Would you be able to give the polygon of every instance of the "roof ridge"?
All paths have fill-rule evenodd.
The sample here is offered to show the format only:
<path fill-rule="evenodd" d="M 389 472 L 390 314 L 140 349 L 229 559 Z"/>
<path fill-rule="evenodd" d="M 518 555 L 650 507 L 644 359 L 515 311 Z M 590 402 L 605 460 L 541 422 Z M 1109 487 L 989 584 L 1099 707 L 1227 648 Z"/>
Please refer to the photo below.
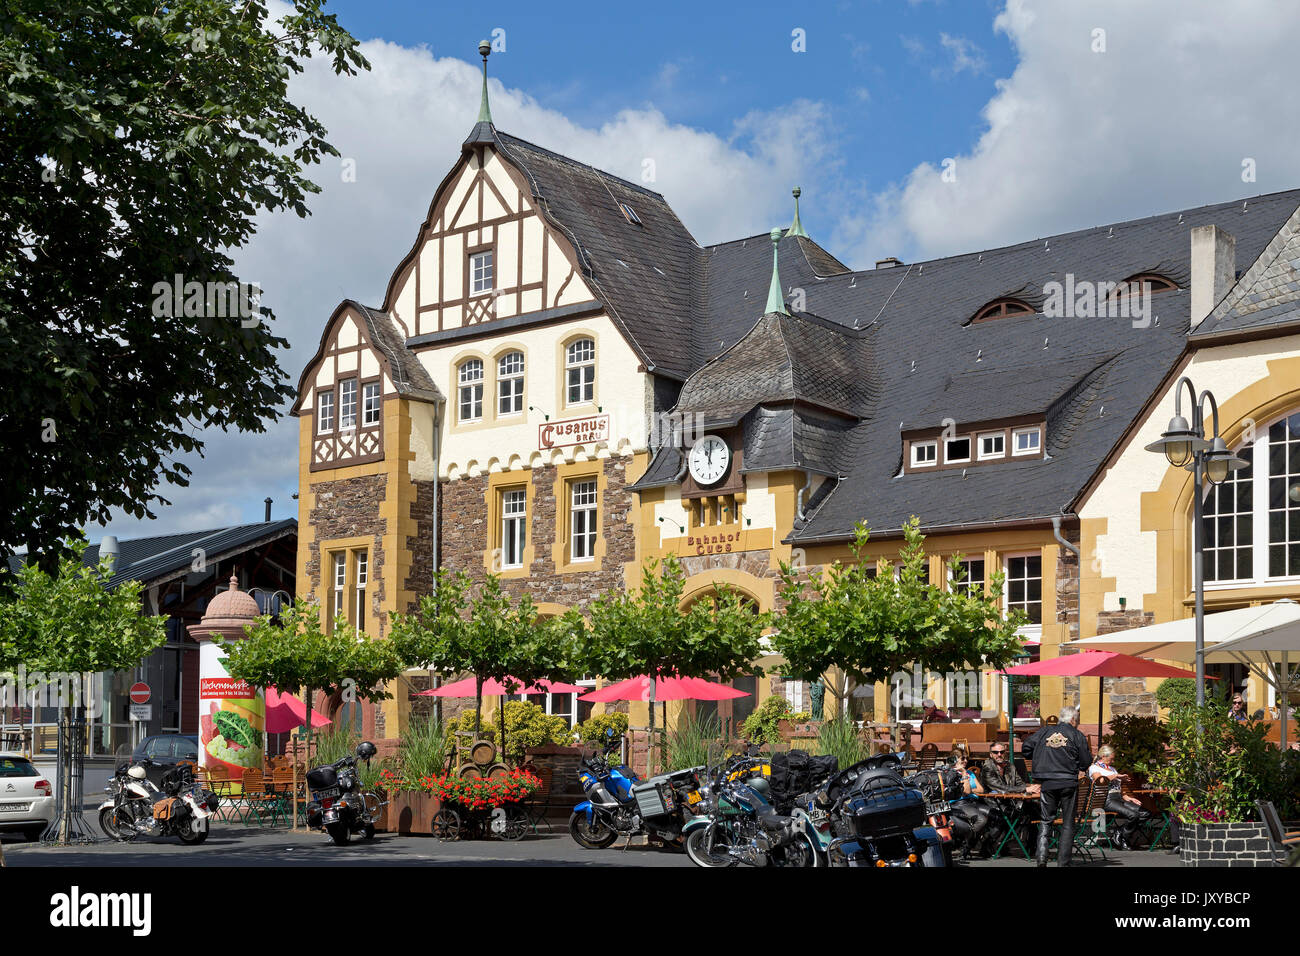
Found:
<path fill-rule="evenodd" d="M 493 127 L 494 131 L 498 137 L 508 139 L 514 144 L 520 145 L 546 156 L 552 157 L 573 165 L 607 177 L 623 185 L 635 190 L 660 199 L 667 203 L 662 194 L 593 165 L 576 159 L 543 146 Z"/>

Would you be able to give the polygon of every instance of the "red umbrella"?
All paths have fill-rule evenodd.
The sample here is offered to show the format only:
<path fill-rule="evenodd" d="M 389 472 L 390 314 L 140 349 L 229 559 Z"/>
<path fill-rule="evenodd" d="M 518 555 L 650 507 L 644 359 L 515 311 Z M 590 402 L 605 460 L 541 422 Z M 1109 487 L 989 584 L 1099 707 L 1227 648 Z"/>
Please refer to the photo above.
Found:
<path fill-rule="evenodd" d="M 499 696 L 512 693 L 531 694 L 558 693 L 556 694 L 579 693 L 587 689 L 577 685 L 541 680 L 534 685 L 518 684 L 516 691 L 509 690 L 504 684 L 490 678 L 484 681 L 482 691 L 483 696 Z M 476 679 L 472 676 L 437 688 L 419 692 L 414 696 L 459 697 L 476 697 Z"/>
<path fill-rule="evenodd" d="M 719 700 L 750 696 L 750 694 L 725 685 L 713 683 L 699 678 L 681 677 L 658 677 L 655 682 L 653 699 L 650 694 L 650 680 L 648 676 L 640 676 L 616 683 L 583 695 L 579 700 L 597 702 L 609 702 L 623 700 L 667 701 L 672 700 Z"/>
<path fill-rule="evenodd" d="M 1146 659 L 1109 651 L 1086 650 L 1078 653 L 1068 654 L 1015 666 L 1004 669 L 1003 674 L 1015 675 L 1097 677 L 1099 681 L 1098 716 L 1098 739 L 1100 744 L 1102 720 L 1102 687 L 1104 677 L 1144 677 L 1185 678 L 1194 677 L 1194 673 L 1186 670 Z"/>
<path fill-rule="evenodd" d="M 270 687 L 265 690 L 265 705 L 266 715 L 265 732 L 270 733 L 286 733 L 306 723 L 306 705 L 294 695 L 280 693 L 276 688 Z M 320 727 L 332 723 L 331 719 L 313 709 L 311 720 L 312 727 Z"/>

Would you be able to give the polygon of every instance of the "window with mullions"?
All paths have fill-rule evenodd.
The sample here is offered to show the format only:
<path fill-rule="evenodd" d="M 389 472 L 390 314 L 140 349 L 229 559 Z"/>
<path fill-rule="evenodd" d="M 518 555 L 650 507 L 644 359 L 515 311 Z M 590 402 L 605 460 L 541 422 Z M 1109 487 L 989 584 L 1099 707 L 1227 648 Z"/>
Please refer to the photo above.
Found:
<path fill-rule="evenodd" d="M 501 544 L 502 568 L 515 568 L 522 567 L 526 542 L 526 495 L 523 489 L 502 491 L 501 496 L 501 511 L 502 521 Z"/>
<path fill-rule="evenodd" d="M 1025 612 L 1031 625 L 1042 625 L 1042 560 L 1040 554 L 1026 555 L 1010 556 L 1005 559 L 1006 571 L 1006 601 L 1008 609 L 1017 608 Z"/>
<path fill-rule="evenodd" d="M 368 553 L 365 549 L 355 552 L 356 571 L 355 576 L 355 586 L 356 596 L 355 613 L 357 629 L 364 633 L 365 629 L 365 615 L 364 611 L 366 604 L 365 600 L 368 577 Z"/>
<path fill-rule="evenodd" d="M 594 401 L 595 359 L 595 346 L 593 340 L 584 338 L 573 342 L 566 348 L 566 405 L 590 403 Z"/>
<path fill-rule="evenodd" d="M 594 559 L 597 530 L 597 482 L 592 480 L 573 482 L 571 489 L 571 561 L 588 561 Z"/>
<path fill-rule="evenodd" d="M 524 357 L 522 353 L 515 351 L 502 356 L 498 362 L 498 415 L 510 415 L 520 413 L 523 409 L 524 385 Z"/>
<path fill-rule="evenodd" d="M 968 558 L 960 560 L 959 565 L 963 572 L 960 582 L 952 581 L 953 586 L 962 588 L 975 595 L 982 595 L 985 581 L 985 560 L 981 558 Z"/>
<path fill-rule="evenodd" d="M 362 386 L 362 425 L 367 427 L 379 424 L 381 411 L 380 394 L 380 385 L 376 381 Z"/>
<path fill-rule="evenodd" d="M 1300 575 L 1300 412 L 1273 424 L 1268 431 L 1268 457 L 1269 467 L 1268 490 L 1268 577 L 1287 577 Z"/>
<path fill-rule="evenodd" d="M 334 395 L 332 391 L 324 391 L 318 395 L 318 421 L 317 430 L 318 434 L 334 431 Z"/>
<path fill-rule="evenodd" d="M 458 411 L 459 421 L 464 422 L 481 420 L 483 413 L 484 375 L 484 365 L 481 359 L 468 359 L 459 366 L 458 377 Z"/>
<path fill-rule="evenodd" d="M 346 598 L 345 594 L 346 582 L 346 554 L 341 552 L 333 555 L 333 590 L 332 619 L 334 623 L 344 622 L 346 618 L 345 608 Z"/>
<path fill-rule="evenodd" d="M 1254 451 L 1252 447 L 1237 452 L 1237 456 L 1251 463 L 1247 467 L 1230 473 L 1223 483 L 1206 489 L 1202 525 L 1202 541 L 1204 545 L 1204 580 L 1212 582 L 1251 580 L 1254 575 L 1253 563 L 1254 517 L 1253 513 Z"/>
<path fill-rule="evenodd" d="M 470 276 L 471 294 L 477 295 L 492 291 L 494 279 L 494 258 L 492 250 L 470 255 Z"/>
<path fill-rule="evenodd" d="M 357 382 L 356 378 L 342 379 L 339 383 L 339 427 L 343 430 L 355 428 L 357 413 Z"/>

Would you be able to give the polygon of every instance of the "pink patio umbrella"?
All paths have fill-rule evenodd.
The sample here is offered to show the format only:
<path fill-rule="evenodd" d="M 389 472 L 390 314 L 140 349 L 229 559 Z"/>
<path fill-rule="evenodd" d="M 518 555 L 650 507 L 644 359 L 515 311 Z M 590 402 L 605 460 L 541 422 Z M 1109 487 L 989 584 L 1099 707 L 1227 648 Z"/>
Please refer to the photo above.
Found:
<path fill-rule="evenodd" d="M 286 733 L 306 723 L 306 705 L 294 695 L 280 693 L 276 688 L 268 687 L 265 692 L 265 702 L 266 720 L 265 729 L 267 733 Z M 331 719 L 314 709 L 311 718 L 312 728 L 321 727 L 332 723 Z"/>
<path fill-rule="evenodd" d="M 483 681 L 481 693 L 485 696 L 492 695 L 500 697 L 499 712 L 503 758 L 506 742 L 504 711 L 504 696 L 511 693 L 530 694 L 541 694 L 548 693 L 559 694 L 580 693 L 586 688 L 576 685 L 539 679 L 534 685 L 528 685 L 518 682 L 515 690 L 511 690 L 502 682 L 490 678 Z M 417 693 L 415 696 L 455 697 L 476 697 L 478 693 L 476 677 L 471 676 L 458 681 Z M 515 680 L 508 676 L 506 680 Z"/>
<path fill-rule="evenodd" d="M 1010 675 L 1098 677 L 1098 742 L 1100 746 L 1102 723 L 1102 692 L 1105 677 L 1143 677 L 1184 678 L 1195 677 L 1192 672 L 1154 661 L 1110 651 L 1096 651 L 1090 650 L 1006 668 L 1002 673 Z"/>

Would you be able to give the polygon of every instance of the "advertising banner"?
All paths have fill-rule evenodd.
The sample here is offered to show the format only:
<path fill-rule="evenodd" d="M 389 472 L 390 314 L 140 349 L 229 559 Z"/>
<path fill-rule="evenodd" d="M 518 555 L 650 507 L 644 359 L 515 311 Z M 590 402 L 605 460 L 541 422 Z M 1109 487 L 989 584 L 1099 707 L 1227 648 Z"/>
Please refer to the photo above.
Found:
<path fill-rule="evenodd" d="M 224 654 L 214 642 L 205 641 L 200 644 L 200 679 L 199 698 L 200 720 L 200 765 L 206 768 L 220 768 L 240 776 L 245 769 L 260 767 L 263 762 L 263 734 L 265 726 L 265 705 L 262 693 L 243 681 L 231 679 L 220 661 Z"/>

